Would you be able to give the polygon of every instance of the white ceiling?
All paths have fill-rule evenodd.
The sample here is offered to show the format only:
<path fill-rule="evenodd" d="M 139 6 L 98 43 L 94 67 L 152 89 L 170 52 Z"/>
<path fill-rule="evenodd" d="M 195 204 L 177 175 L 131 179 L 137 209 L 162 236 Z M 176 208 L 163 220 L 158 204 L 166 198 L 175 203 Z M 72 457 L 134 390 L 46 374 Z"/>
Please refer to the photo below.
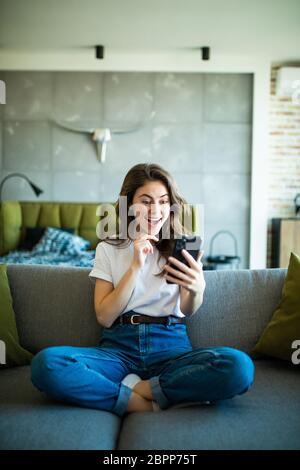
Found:
<path fill-rule="evenodd" d="M 274 61 L 300 61 L 300 0 L 108 0 L 0 0 L 0 52 L 44 50 L 63 50 L 84 49 L 97 44 L 105 44 L 107 55 L 110 50 L 127 51 L 176 51 L 210 45 L 212 54 L 223 55 L 250 55 L 265 56 Z"/>

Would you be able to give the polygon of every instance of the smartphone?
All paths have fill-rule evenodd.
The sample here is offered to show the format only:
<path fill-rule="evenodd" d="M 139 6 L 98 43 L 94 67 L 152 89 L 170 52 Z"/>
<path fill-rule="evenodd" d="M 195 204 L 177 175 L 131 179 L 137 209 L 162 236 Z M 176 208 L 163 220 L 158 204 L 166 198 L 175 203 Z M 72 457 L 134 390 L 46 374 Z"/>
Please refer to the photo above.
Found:
<path fill-rule="evenodd" d="M 200 236 L 183 235 L 182 238 L 175 239 L 175 241 L 173 249 L 172 256 L 180 261 L 186 265 L 189 266 L 188 262 L 184 256 L 181 252 L 182 249 L 186 249 L 192 256 L 196 261 L 202 246 L 202 240 Z M 174 284 L 174 281 L 165 280 L 169 284 Z M 171 265 L 176 269 L 179 269 L 173 264 Z M 177 276 L 171 275 L 175 278 Z"/>

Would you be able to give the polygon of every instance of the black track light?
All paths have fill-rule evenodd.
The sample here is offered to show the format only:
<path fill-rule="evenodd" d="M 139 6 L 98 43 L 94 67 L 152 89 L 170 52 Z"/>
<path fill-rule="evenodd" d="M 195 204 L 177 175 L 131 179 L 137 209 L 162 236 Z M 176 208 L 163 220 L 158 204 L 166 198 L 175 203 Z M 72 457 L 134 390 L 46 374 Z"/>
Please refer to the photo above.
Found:
<path fill-rule="evenodd" d="M 99 59 L 103 59 L 104 57 L 104 46 L 102 45 L 97 45 L 96 47 L 95 45 L 96 53 L 96 58 Z"/>
<path fill-rule="evenodd" d="M 201 48 L 202 54 L 202 60 L 209 60 L 210 54 L 210 48 L 208 47 L 203 47 Z"/>

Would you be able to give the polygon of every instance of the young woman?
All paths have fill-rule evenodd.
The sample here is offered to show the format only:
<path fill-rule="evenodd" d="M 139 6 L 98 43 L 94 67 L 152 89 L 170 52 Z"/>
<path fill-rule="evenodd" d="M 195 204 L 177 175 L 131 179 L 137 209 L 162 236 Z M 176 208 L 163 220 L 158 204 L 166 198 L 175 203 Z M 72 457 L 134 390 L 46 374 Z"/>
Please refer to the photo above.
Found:
<path fill-rule="evenodd" d="M 108 410 L 120 416 L 130 411 L 153 411 L 196 403 L 213 403 L 246 392 L 253 383 L 254 373 L 253 361 L 244 352 L 228 347 L 217 347 L 193 349 L 187 334 L 186 319 L 197 311 L 202 304 L 205 286 L 201 260 L 202 251 L 197 261 L 184 249 L 183 254 L 188 262 L 188 266 L 171 257 L 173 239 L 186 232 L 181 224 L 180 210 L 186 202 L 180 195 L 174 180 L 168 172 L 156 164 L 138 164 L 128 171 L 119 194 L 125 198 L 132 215 L 125 218 L 121 214 L 119 199 L 115 206 L 119 226 L 114 234 L 98 244 L 93 268 L 89 275 L 95 284 L 94 299 L 95 311 L 98 322 L 105 328 L 98 347 L 73 347 L 67 346 L 49 347 L 39 352 L 32 361 L 32 381 L 34 385 L 54 398 L 93 408 Z"/>

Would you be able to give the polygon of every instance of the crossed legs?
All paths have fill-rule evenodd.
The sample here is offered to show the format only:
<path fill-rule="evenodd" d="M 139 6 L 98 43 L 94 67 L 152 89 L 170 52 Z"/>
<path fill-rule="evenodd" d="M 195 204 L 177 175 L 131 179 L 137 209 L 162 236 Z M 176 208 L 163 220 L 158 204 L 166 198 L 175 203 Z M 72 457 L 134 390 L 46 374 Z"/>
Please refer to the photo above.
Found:
<path fill-rule="evenodd" d="M 133 390 L 121 383 L 122 379 L 132 371 L 113 351 L 107 351 L 97 348 L 82 348 L 58 346 L 45 349 L 36 355 L 32 362 L 32 381 L 34 385 L 54 398 L 73 402 L 83 406 L 105 410 L 109 410 L 121 416 L 124 412 L 141 411 L 153 411 L 153 400 L 162 409 L 182 403 L 198 402 L 208 401 L 212 402 L 232 397 L 237 394 L 245 393 L 251 385 L 254 377 L 254 367 L 250 358 L 243 352 L 229 348 L 217 348 L 197 349 L 189 352 L 179 357 L 162 363 L 158 366 L 154 376 L 147 380 L 142 380 L 135 384 Z"/>

